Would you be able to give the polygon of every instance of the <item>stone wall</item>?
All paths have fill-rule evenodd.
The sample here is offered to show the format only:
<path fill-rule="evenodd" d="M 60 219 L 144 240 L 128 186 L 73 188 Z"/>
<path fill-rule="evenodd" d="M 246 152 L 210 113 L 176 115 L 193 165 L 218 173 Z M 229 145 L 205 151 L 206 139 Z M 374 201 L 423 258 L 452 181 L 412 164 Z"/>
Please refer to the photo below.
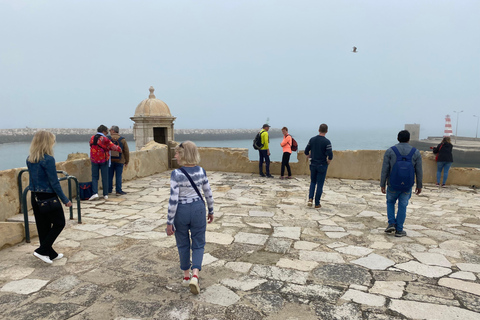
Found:
<path fill-rule="evenodd" d="M 142 151 L 130 152 L 130 163 L 124 171 L 123 176 L 124 181 L 130 180 L 147 176 L 168 170 L 168 153 L 167 146 L 154 143 L 146 146 Z M 21 170 L 27 168 L 18 168 L 8 170 L 0 171 L 0 209 L 0 221 L 5 221 L 9 218 L 21 212 L 20 202 L 18 194 L 18 185 L 17 180 L 18 174 Z M 77 154 L 74 160 L 56 163 L 57 170 L 62 170 L 77 178 L 79 182 L 86 182 L 91 181 L 91 168 L 90 161 L 87 154 Z M 24 190 L 28 185 L 28 171 L 22 175 L 22 186 Z M 68 185 L 67 181 L 62 181 L 61 186 L 68 197 Z M 27 203 L 30 209 L 30 198 L 27 194 Z M 102 186 L 100 178 L 99 185 L 99 189 Z M 60 173 L 58 177 L 64 177 Z M 73 190 L 75 185 L 72 183 Z"/>
<path fill-rule="evenodd" d="M 354 151 L 334 151 L 334 158 L 327 172 L 327 177 L 332 178 L 370 180 L 380 180 L 384 151 L 378 150 L 358 150 Z M 248 158 L 248 149 L 218 148 L 199 148 L 201 157 L 201 165 L 208 171 L 245 172 L 258 173 L 258 161 L 250 161 Z M 447 183 L 452 185 L 471 186 L 480 186 L 480 169 L 476 168 L 457 168 L 455 167 L 450 169 Z M 436 183 L 436 163 L 433 154 L 430 152 L 421 151 L 423 168 L 423 183 Z M 309 175 L 310 173 L 308 161 L 303 152 L 301 151 L 292 155 L 292 159 L 296 155 L 298 162 L 290 164 L 292 171 L 292 175 Z M 271 174 L 279 176 L 281 168 L 281 162 L 272 162 L 270 166 Z"/>

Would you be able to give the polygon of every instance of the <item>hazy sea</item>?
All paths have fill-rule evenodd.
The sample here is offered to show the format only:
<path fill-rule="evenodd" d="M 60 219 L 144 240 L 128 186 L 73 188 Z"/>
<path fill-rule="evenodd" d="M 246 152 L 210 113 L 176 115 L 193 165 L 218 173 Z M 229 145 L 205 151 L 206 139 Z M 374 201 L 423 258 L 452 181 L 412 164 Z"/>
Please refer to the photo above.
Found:
<path fill-rule="evenodd" d="M 350 131 L 330 132 L 326 135 L 331 141 L 334 150 L 384 150 L 398 142 L 396 140 L 397 131 L 395 130 L 389 132 L 383 131 Z M 26 167 L 25 162 L 29 152 L 30 142 L 19 142 L 15 143 L 0 144 L 0 170 L 5 170 L 13 168 Z M 205 147 L 218 147 L 249 148 L 249 158 L 252 160 L 258 160 L 258 151 L 254 150 L 252 146 L 252 139 L 232 140 L 224 140 L 196 141 L 192 139 L 198 146 Z M 57 162 L 65 161 L 69 153 L 89 153 L 89 144 L 87 140 L 86 142 L 57 142 L 54 148 L 55 158 Z M 282 153 L 282 149 L 280 145 L 282 138 L 270 138 L 271 161 L 281 161 Z M 304 150 L 310 138 L 317 133 L 308 131 L 310 132 L 297 132 L 297 134 L 292 134 L 299 144 L 299 150 Z M 130 150 L 135 150 L 135 141 L 127 141 L 129 146 Z M 291 158 L 290 162 L 297 162 L 296 153 Z"/>

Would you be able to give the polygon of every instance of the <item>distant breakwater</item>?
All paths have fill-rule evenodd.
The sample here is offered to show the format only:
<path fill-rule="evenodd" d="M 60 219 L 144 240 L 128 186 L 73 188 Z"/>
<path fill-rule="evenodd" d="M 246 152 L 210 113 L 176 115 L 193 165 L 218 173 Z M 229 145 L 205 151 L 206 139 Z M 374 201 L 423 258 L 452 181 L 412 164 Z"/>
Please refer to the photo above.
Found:
<path fill-rule="evenodd" d="M 51 132 L 56 135 L 56 140 L 60 142 L 75 142 L 88 141 L 92 135 L 96 133 L 96 129 L 82 129 L 80 128 L 74 129 L 54 128 L 46 129 L 23 128 L 19 129 L 0 129 L 0 143 L 30 142 L 37 131 L 44 130 Z M 174 133 L 176 141 L 183 141 L 187 140 L 198 141 L 233 140 L 238 140 L 251 139 L 253 140 L 259 129 L 175 129 Z M 131 141 L 134 140 L 133 133 L 133 128 L 120 130 L 120 135 Z M 272 138 L 281 137 L 282 133 L 280 129 L 271 128 L 269 132 Z"/>

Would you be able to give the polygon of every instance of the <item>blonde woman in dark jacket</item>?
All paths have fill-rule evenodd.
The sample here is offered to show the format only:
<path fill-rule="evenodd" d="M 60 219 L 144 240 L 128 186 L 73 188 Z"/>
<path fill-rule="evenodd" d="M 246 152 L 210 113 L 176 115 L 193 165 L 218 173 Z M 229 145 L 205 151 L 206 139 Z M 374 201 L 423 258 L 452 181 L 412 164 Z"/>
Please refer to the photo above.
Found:
<path fill-rule="evenodd" d="M 33 138 L 30 148 L 30 152 L 26 162 L 29 172 L 30 181 L 29 188 L 31 192 L 31 201 L 40 242 L 40 246 L 34 252 L 34 256 L 47 263 L 51 264 L 53 260 L 57 260 L 62 258 L 63 254 L 56 252 L 52 247 L 54 242 L 65 226 L 65 218 L 63 210 L 58 198 L 63 202 L 66 207 L 71 207 L 72 203 L 66 196 L 63 191 L 58 180 L 57 172 L 53 155 L 53 147 L 55 143 L 55 137 L 52 133 L 45 131 L 38 131 Z M 45 212 L 40 212 L 40 206 L 44 200 L 50 200 L 53 205 Z"/>

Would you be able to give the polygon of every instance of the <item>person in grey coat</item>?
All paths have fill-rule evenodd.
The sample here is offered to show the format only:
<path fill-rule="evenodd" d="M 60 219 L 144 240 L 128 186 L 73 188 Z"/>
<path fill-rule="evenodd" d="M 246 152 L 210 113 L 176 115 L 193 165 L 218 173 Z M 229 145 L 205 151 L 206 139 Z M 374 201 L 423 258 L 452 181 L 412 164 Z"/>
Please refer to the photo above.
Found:
<path fill-rule="evenodd" d="M 388 225 L 384 232 L 389 233 L 395 232 L 395 237 L 401 237 L 406 236 L 406 232 L 403 229 L 404 222 L 406 218 L 406 211 L 411 194 L 413 186 L 407 191 L 394 190 L 391 186 L 390 181 L 390 175 L 397 160 L 397 156 L 395 152 L 392 148 L 387 149 L 384 155 L 380 185 L 382 194 L 386 194 Z M 414 168 L 416 180 L 416 187 L 415 192 L 417 195 L 421 193 L 423 176 L 422 165 L 422 160 L 420 152 L 417 149 L 412 156 L 412 164 Z M 407 130 L 403 130 L 398 133 L 398 138 L 399 143 L 395 145 L 401 155 L 404 156 L 408 155 L 412 150 L 412 146 L 408 144 L 410 138 L 410 134 Z M 395 214 L 395 205 L 398 199 L 398 207 L 396 217 Z M 388 181 L 388 186 L 386 189 L 387 183 Z"/>

